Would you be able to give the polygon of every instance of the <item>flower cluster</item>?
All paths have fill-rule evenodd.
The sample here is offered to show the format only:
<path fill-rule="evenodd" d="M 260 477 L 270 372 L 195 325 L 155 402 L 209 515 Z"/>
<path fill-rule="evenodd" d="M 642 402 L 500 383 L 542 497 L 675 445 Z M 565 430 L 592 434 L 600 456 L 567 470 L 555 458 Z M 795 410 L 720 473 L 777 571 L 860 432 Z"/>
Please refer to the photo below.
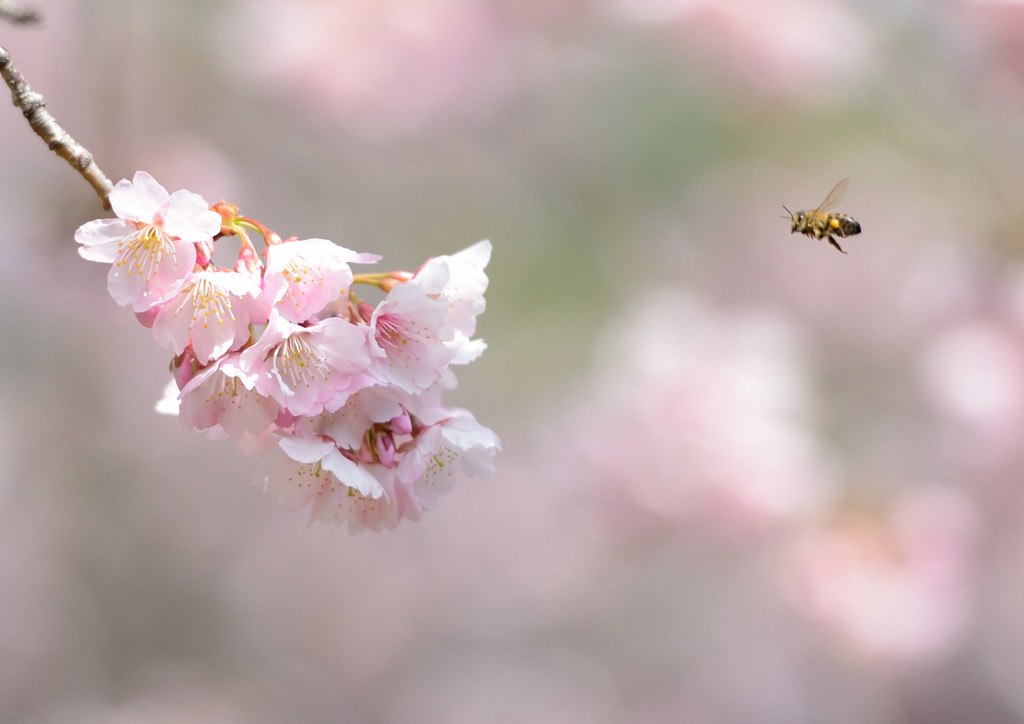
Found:
<path fill-rule="evenodd" d="M 346 522 L 351 530 L 393 528 L 403 518 L 414 520 L 435 505 L 438 494 L 452 487 L 456 473 L 488 478 L 501 443 L 467 411 L 442 406 L 441 392 L 456 385 L 450 365 L 470 363 L 486 346 L 474 337 L 477 315 L 483 312 L 490 244 L 484 240 L 454 255 L 431 258 L 417 271 L 354 275 L 349 264 L 377 262 L 380 256 L 355 252 L 323 239 L 284 239 L 223 201 L 211 208 L 199 195 L 183 190 L 170 194 L 148 174 L 142 171 L 116 185 L 108 199 L 117 218 L 90 221 L 75 232 L 83 258 L 112 264 L 107 281 L 110 294 L 119 305 L 131 308 L 161 346 L 173 349 L 173 380 L 159 409 L 176 412 L 185 427 L 233 439 L 245 454 L 258 454 L 265 460 L 257 480 L 289 509 L 311 508 L 311 520 Z M 237 236 L 241 247 L 234 269 L 217 268 L 213 262 L 215 240 Z M 352 292 L 356 283 L 378 288 L 384 296 L 375 306 Z M 262 259 L 249 238 L 253 230 L 264 237 Z"/>

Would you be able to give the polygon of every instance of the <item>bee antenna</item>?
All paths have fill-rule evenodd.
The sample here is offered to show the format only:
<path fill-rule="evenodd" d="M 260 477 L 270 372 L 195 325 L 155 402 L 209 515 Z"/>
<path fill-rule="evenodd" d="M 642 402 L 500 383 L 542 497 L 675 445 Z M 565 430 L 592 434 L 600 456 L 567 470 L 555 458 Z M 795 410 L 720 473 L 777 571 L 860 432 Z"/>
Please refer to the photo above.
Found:
<path fill-rule="evenodd" d="M 789 215 L 790 216 L 785 216 L 781 218 L 792 218 L 792 212 L 790 212 L 788 208 L 783 205 L 784 210 L 786 210 Z"/>

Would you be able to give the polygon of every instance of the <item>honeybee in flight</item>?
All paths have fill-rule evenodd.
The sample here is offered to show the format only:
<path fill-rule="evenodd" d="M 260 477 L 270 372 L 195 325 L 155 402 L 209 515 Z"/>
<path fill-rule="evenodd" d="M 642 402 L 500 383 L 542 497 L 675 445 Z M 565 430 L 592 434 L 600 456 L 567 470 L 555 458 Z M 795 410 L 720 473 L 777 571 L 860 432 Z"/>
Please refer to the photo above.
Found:
<path fill-rule="evenodd" d="M 827 238 L 828 242 L 842 253 L 846 253 L 835 240 L 834 235 L 843 238 L 861 233 L 861 226 L 855 219 L 843 213 L 830 211 L 844 196 L 848 187 L 849 178 L 839 181 L 822 203 L 812 211 L 799 211 L 794 213 L 784 206 L 792 221 L 791 233 L 801 233 L 818 239 Z"/>

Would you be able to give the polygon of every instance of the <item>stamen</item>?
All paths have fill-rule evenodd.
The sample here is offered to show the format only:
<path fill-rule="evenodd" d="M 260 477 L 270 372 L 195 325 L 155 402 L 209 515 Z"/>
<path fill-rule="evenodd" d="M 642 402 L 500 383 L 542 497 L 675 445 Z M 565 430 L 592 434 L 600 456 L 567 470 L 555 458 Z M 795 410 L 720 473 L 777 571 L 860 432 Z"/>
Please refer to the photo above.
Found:
<path fill-rule="evenodd" d="M 273 353 L 273 366 L 292 389 L 302 386 L 309 387 L 320 384 L 328 379 L 331 373 L 326 357 L 308 344 L 307 335 L 299 333 L 289 336 L 283 343 L 276 346 Z"/>
<path fill-rule="evenodd" d="M 211 315 L 219 325 L 227 319 L 236 321 L 232 310 L 230 295 L 219 286 L 214 284 L 207 278 L 201 278 L 196 281 L 191 291 L 191 295 L 194 301 L 194 319 L 197 320 L 201 312 L 204 318 L 203 327 L 208 328 Z"/>

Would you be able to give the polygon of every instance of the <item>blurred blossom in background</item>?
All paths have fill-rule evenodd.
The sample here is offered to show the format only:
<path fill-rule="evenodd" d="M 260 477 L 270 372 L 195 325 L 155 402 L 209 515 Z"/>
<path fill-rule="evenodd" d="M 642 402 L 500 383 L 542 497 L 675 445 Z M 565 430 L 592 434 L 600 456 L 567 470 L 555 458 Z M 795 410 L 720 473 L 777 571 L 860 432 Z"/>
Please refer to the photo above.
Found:
<path fill-rule="evenodd" d="M 251 485 L 253 462 L 152 412 L 167 378 L 167 356 L 107 298 L 104 270 L 77 257 L 73 230 L 100 212 L 92 190 L 36 140 L 16 108 L 0 113 L 0 295 L 0 720 L 7 722 L 589 722 L 787 724 L 1018 722 L 1024 719 L 1024 171 L 1024 3 L 989 0 L 764 0 L 297 1 L 225 0 L 177 2 L 38 0 L 47 21 L 38 28 L 0 27 L 0 41 L 53 113 L 116 180 L 145 168 L 165 186 L 232 202 L 281 233 L 380 252 L 390 270 L 492 239 L 488 308 L 478 325 L 489 347 L 449 395 L 503 438 L 493 480 L 462 480 L 424 520 L 378 536 L 312 527 Z M 842 210 L 864 226 L 841 255 L 824 242 L 793 234 L 783 208 L 812 210 L 840 178 L 852 179 Z"/>
<path fill-rule="evenodd" d="M 596 354 L 602 365 L 569 409 L 574 418 L 564 423 L 570 441 L 581 449 L 563 460 L 565 478 L 575 480 L 579 497 L 607 497 L 608 514 L 619 517 L 631 507 L 645 513 L 637 525 L 643 530 L 665 518 L 679 531 L 746 531 L 791 523 L 819 510 L 832 491 L 831 477 L 823 443 L 813 433 L 811 378 L 799 329 L 789 320 L 765 310 L 722 312 L 672 289 L 638 292 L 628 316 L 613 327 Z M 565 438 L 557 443 L 564 454 Z"/>

